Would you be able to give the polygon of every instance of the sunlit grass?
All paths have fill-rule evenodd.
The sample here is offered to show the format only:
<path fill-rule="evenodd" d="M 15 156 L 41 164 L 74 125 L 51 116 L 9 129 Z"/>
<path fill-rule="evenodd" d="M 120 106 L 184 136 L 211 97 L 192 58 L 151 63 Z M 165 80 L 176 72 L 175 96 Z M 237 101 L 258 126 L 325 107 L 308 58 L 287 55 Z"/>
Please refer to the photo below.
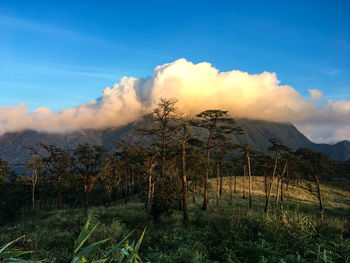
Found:
<path fill-rule="evenodd" d="M 280 258 L 288 262 L 298 262 L 298 256 L 302 262 L 322 262 L 322 257 L 326 257 L 329 262 L 345 261 L 350 252 L 350 225 L 348 220 L 349 212 L 350 192 L 347 185 L 322 184 L 326 212 L 324 221 L 320 221 L 317 199 L 303 189 L 291 185 L 285 193 L 285 200 L 279 203 L 279 209 L 274 212 L 274 197 L 271 198 L 271 210 L 267 216 L 263 213 L 265 201 L 263 178 L 256 177 L 253 183 L 253 204 L 252 211 L 248 212 L 248 199 L 242 199 L 242 177 L 237 177 L 237 191 L 230 200 L 228 178 L 224 178 L 222 195 L 218 207 L 216 203 L 216 179 L 210 179 L 209 196 L 209 203 L 207 211 L 201 210 L 203 189 L 198 189 L 196 203 L 192 203 L 192 193 L 189 191 L 189 211 L 190 225 L 186 228 L 182 223 L 182 210 L 173 210 L 161 216 L 158 221 L 150 223 L 147 219 L 143 203 L 135 197 L 126 204 L 121 201 L 115 206 L 107 207 L 93 207 L 87 210 L 81 208 L 57 210 L 42 212 L 35 216 L 22 215 L 21 220 L 0 228 L 0 244 L 5 244 L 25 234 L 27 236 L 16 245 L 18 249 L 34 251 L 30 258 L 37 260 L 46 259 L 50 262 L 68 262 L 72 257 L 72 248 L 88 216 L 92 225 L 99 224 L 87 244 L 110 238 L 103 249 L 118 243 L 133 230 L 135 230 L 129 239 L 136 240 L 141 236 L 143 229 L 147 225 L 147 230 L 141 248 L 141 255 L 153 262 L 209 262 L 243 262 L 255 262 L 266 259 L 260 262 L 280 262 Z M 120 251 L 116 251 L 115 257 L 119 255 Z M 276 194 L 274 188 L 272 194 Z"/>

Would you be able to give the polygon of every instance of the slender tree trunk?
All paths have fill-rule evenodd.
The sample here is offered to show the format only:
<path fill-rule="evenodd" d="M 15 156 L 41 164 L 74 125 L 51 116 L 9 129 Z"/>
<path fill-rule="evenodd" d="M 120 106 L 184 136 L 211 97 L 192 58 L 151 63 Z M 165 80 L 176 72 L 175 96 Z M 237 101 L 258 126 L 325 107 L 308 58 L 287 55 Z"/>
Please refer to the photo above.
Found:
<path fill-rule="evenodd" d="M 38 209 L 42 210 L 46 207 L 45 206 L 46 201 L 45 203 L 46 197 L 45 190 L 43 188 L 43 183 L 41 183 L 43 182 L 39 183 L 39 195 L 40 203 L 39 207 L 41 207 Z"/>
<path fill-rule="evenodd" d="M 222 195 L 223 181 L 224 165 L 224 161 L 222 155 L 221 158 L 221 167 L 220 172 L 221 170 L 220 175 L 220 196 Z"/>
<path fill-rule="evenodd" d="M 250 157 L 248 152 L 246 153 L 248 168 L 249 184 L 249 210 L 251 210 L 252 206 L 252 179 L 251 172 Z"/>
<path fill-rule="evenodd" d="M 216 146 L 216 200 L 217 198 L 216 202 L 217 206 L 219 204 L 220 192 L 219 186 L 220 184 L 220 170 L 218 154 L 218 143 Z"/>
<path fill-rule="evenodd" d="M 276 188 L 276 194 L 275 201 L 276 199 L 275 206 L 276 211 L 278 208 L 279 192 L 279 185 L 281 178 L 281 176 L 278 176 L 278 178 Z"/>
<path fill-rule="evenodd" d="M 280 196 L 280 200 L 283 201 L 284 199 L 284 195 L 283 197 L 284 191 L 283 193 L 284 188 L 283 190 L 284 181 L 284 177 L 281 178 L 281 183 Z"/>
<path fill-rule="evenodd" d="M 128 172 L 128 200 L 129 200 L 132 194 L 132 173 L 130 169 Z"/>
<path fill-rule="evenodd" d="M 276 171 L 277 167 L 277 163 L 278 159 L 277 152 L 276 154 L 274 166 L 274 169 L 273 170 L 271 184 L 270 184 L 266 198 L 266 202 L 264 210 L 266 214 L 268 211 L 269 201 L 271 194 L 273 184 Z"/>
<path fill-rule="evenodd" d="M 189 221 L 188 208 L 188 192 L 187 183 L 186 164 L 186 149 L 187 131 L 186 126 L 184 126 L 184 138 L 182 146 L 182 175 L 183 195 L 183 220 L 185 225 L 188 225 Z"/>
<path fill-rule="evenodd" d="M 323 221 L 324 217 L 324 209 L 323 200 L 320 187 L 320 183 L 318 178 L 319 177 L 315 175 L 314 178 L 316 183 L 317 191 L 317 196 L 319 201 L 319 205 L 320 213 L 322 221 Z"/>
<path fill-rule="evenodd" d="M 140 173 L 141 172 L 137 171 L 137 191 L 140 196 L 141 190 L 141 184 Z"/>
<path fill-rule="evenodd" d="M 196 201 L 196 184 L 194 181 L 192 185 L 193 190 L 192 193 L 193 203 L 197 202 Z"/>
<path fill-rule="evenodd" d="M 243 186 L 243 196 L 242 196 L 244 200 L 245 198 L 245 179 L 247 171 L 247 167 L 248 166 L 244 165 L 243 170 L 244 170 L 243 177 L 242 188 Z"/>
<path fill-rule="evenodd" d="M 152 175 L 149 175 L 148 180 L 148 190 L 146 206 L 146 210 L 148 218 L 150 218 L 150 214 L 152 206 L 152 202 L 154 189 L 154 183 L 152 183 Z"/>
<path fill-rule="evenodd" d="M 235 172 L 234 175 L 234 193 L 237 193 L 237 176 Z"/>
<path fill-rule="evenodd" d="M 226 170 L 226 177 L 229 177 L 229 182 L 230 196 L 231 201 L 233 198 L 232 183 L 232 177 L 231 173 L 229 173 L 228 167 Z"/>
<path fill-rule="evenodd" d="M 125 195 L 125 204 L 127 204 L 128 200 L 128 173 L 129 172 L 125 171 L 125 183 L 124 187 Z"/>
<path fill-rule="evenodd" d="M 208 183 L 209 170 L 210 164 L 210 155 L 211 137 L 211 132 L 210 132 L 207 144 L 207 161 L 205 177 L 204 188 L 204 197 L 202 209 L 203 210 L 205 211 L 207 209 L 208 199 L 207 201 L 208 193 L 207 185 Z"/>
<path fill-rule="evenodd" d="M 265 170 L 264 172 L 264 184 L 265 196 L 267 200 L 268 191 L 267 178 Z"/>
<path fill-rule="evenodd" d="M 35 207 L 35 191 L 38 175 L 37 177 L 37 173 L 35 169 L 33 173 L 32 184 L 32 211 L 34 211 Z"/>
<path fill-rule="evenodd" d="M 84 205 L 86 209 L 88 206 L 88 204 L 89 200 L 88 202 L 89 197 L 88 196 L 88 192 L 86 188 L 84 191 Z"/>
<path fill-rule="evenodd" d="M 163 128 L 162 143 L 162 156 L 161 171 L 161 175 L 164 176 L 165 174 L 165 164 L 166 156 L 165 158 L 166 148 L 166 127 L 164 124 Z"/>
<path fill-rule="evenodd" d="M 32 182 L 32 211 L 34 211 L 35 207 L 35 184 L 36 183 Z"/>
<path fill-rule="evenodd" d="M 133 169 L 132 174 L 132 182 L 131 195 L 134 195 L 135 189 L 135 173 Z"/>

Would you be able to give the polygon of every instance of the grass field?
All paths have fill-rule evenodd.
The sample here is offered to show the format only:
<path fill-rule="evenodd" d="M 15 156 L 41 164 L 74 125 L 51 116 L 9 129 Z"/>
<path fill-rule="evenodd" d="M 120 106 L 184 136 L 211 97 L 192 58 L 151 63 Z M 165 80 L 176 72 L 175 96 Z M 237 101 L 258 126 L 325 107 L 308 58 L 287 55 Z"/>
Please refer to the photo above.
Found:
<path fill-rule="evenodd" d="M 106 247 L 118 242 L 131 231 L 135 230 L 130 239 L 137 240 L 147 225 L 145 238 L 141 246 L 141 255 L 145 261 L 158 262 L 350 262 L 350 185 L 343 183 L 330 183 L 322 186 L 325 205 L 325 218 L 323 222 L 319 219 L 318 201 L 311 194 L 295 186 L 290 186 L 278 210 L 274 212 L 274 198 L 272 197 L 270 214 L 266 216 L 263 211 L 265 202 L 262 178 L 255 178 L 253 185 L 253 210 L 248 212 L 248 200 L 242 198 L 242 178 L 238 178 L 237 189 L 231 202 L 227 184 L 228 178 L 224 178 L 224 193 L 217 207 L 215 194 L 216 180 L 211 179 L 208 211 L 202 212 L 201 207 L 202 198 L 198 192 L 196 204 L 192 203 L 191 192 L 189 196 L 190 227 L 185 227 L 182 223 L 182 211 L 173 211 L 163 215 L 157 222 L 147 223 L 143 205 L 135 197 L 127 205 L 122 202 L 112 207 L 93 207 L 88 210 L 80 209 L 69 209 L 44 212 L 30 216 L 24 214 L 20 220 L 4 226 L 0 228 L 0 245 L 23 235 L 27 236 L 17 244 L 18 248 L 35 251 L 30 257 L 48 262 L 67 262 L 71 261 L 74 242 L 89 214 L 93 224 L 98 222 L 99 226 L 89 242 L 111 237 Z"/>

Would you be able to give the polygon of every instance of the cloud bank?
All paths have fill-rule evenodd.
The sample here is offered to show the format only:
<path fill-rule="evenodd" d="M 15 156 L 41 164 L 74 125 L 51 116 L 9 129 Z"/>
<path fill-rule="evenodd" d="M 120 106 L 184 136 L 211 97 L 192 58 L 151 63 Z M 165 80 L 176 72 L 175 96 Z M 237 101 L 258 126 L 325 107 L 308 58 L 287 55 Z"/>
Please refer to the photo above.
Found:
<path fill-rule="evenodd" d="M 323 95 L 322 91 L 315 89 L 309 90 L 310 97 L 304 97 L 289 85 L 281 85 L 275 73 L 264 72 L 260 74 L 251 74 L 237 70 L 225 72 L 220 72 L 209 63 L 194 64 L 184 59 L 180 59 L 171 63 L 162 65 L 155 68 L 152 76 L 146 79 L 141 78 L 123 77 L 120 82 L 111 87 L 107 87 L 99 98 L 72 108 L 65 109 L 57 113 L 47 108 L 39 108 L 33 112 L 28 112 L 26 105 L 0 107 L 0 134 L 28 129 L 50 132 L 64 132 L 79 129 L 96 129 L 121 126 L 136 120 L 155 105 L 160 97 L 174 97 L 179 99 L 178 106 L 181 111 L 190 115 L 196 114 L 206 109 L 218 108 L 229 111 L 234 118 L 248 118 L 280 122 L 291 122 L 311 139 L 318 142 L 333 142 L 345 139 L 350 139 L 350 101 L 337 101 L 329 100 L 322 106 L 317 106 Z"/>

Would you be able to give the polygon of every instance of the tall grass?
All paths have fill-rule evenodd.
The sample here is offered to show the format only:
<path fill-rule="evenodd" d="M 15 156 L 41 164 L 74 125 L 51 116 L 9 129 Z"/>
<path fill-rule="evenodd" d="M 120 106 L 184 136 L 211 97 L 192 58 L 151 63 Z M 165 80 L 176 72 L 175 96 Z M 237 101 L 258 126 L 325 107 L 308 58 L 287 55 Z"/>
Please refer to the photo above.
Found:
<path fill-rule="evenodd" d="M 119 204 L 113 207 L 94 207 L 86 211 L 82 209 L 70 209 L 45 212 L 35 216 L 23 216 L 21 220 L 0 228 L 0 244 L 4 244 L 26 234 L 15 246 L 24 251 L 34 250 L 35 253 L 24 255 L 33 260 L 45 259 L 49 262 L 70 262 L 73 257 L 73 248 L 76 248 L 77 240 L 86 222 L 86 214 L 91 213 L 88 229 L 98 224 L 81 248 L 88 247 L 102 240 L 95 252 L 103 259 L 104 253 L 124 239 L 138 240 L 147 224 L 147 233 L 143 239 L 142 246 L 136 253 L 144 259 L 153 262 L 294 262 L 350 262 L 350 241 L 349 204 L 350 192 L 344 186 L 330 185 L 321 185 L 325 194 L 326 214 L 323 223 L 319 218 L 317 200 L 308 200 L 309 195 L 296 188 L 290 187 L 276 212 L 271 212 L 267 216 L 263 213 L 264 205 L 263 185 L 260 178 L 256 178 L 253 187 L 253 211 L 248 212 L 248 199 L 243 199 L 238 184 L 238 191 L 231 200 L 229 194 L 225 191 L 217 207 L 214 191 L 209 192 L 209 205 L 206 213 L 201 210 L 201 194 L 197 195 L 197 203 L 190 202 L 190 225 L 186 227 L 182 223 L 182 211 L 174 211 L 160 217 L 157 222 L 148 222 L 142 203 L 135 199 L 127 204 Z M 111 252 L 108 258 L 120 258 L 123 252 L 125 258 L 134 252 L 137 244 L 123 241 L 121 246 Z M 215 191 L 215 182 L 210 183 Z"/>

